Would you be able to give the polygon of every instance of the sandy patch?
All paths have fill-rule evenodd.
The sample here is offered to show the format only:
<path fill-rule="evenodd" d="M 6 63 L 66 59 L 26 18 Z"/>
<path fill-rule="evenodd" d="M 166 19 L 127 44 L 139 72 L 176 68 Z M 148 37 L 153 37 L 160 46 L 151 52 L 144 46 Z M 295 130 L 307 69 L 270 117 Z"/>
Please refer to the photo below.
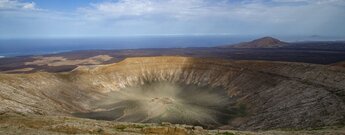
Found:
<path fill-rule="evenodd" d="M 102 64 L 103 62 L 111 60 L 114 57 L 112 57 L 108 55 L 99 55 L 97 56 L 96 56 L 85 59 L 69 60 L 63 57 L 36 57 L 34 61 L 30 62 L 26 62 L 25 65 L 36 65 L 41 66 L 45 65 L 52 66 L 58 66 L 75 65 L 89 65 L 89 64 L 93 65 Z"/>

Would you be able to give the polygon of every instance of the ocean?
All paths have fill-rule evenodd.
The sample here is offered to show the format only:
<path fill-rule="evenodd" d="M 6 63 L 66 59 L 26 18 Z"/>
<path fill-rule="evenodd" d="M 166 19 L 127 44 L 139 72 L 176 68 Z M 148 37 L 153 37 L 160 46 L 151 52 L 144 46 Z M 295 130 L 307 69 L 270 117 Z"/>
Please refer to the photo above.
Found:
<path fill-rule="evenodd" d="M 175 48 L 198 47 L 212 47 L 222 45 L 227 45 L 245 41 L 247 41 L 254 38 L 248 37 L 240 37 L 232 36 L 223 35 L 219 36 L 141 36 L 123 37 L 101 38 L 62 38 L 28 39 L 0 39 L 0 58 L 7 57 L 19 56 L 28 55 L 38 55 L 56 53 L 69 51 L 84 50 L 100 50 L 123 49 L 129 49 L 152 48 Z"/>

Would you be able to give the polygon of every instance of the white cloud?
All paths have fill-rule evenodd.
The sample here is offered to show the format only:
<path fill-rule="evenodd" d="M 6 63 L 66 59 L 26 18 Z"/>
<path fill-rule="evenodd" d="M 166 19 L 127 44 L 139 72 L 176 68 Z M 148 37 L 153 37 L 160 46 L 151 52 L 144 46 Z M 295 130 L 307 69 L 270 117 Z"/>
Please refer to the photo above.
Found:
<path fill-rule="evenodd" d="M 21 2 L 17 0 L 0 0 L 0 10 L 35 10 L 37 9 L 35 5 L 37 5 L 33 2 Z"/>
<path fill-rule="evenodd" d="M 106 13 L 108 13 L 116 15 L 140 15 L 151 12 L 152 10 L 152 2 L 148 0 L 122 0 L 116 3 L 106 2 L 107 3 L 93 4 L 93 5 L 97 10 Z"/>
<path fill-rule="evenodd" d="M 33 2 L 29 3 L 24 4 L 22 8 L 24 9 L 35 10 L 36 9 L 35 6 L 36 4 Z"/>
<path fill-rule="evenodd" d="M 325 5 L 341 6 L 345 6 L 345 0 L 271 0 L 274 2 L 289 3 L 304 3 L 312 5 L 312 4 Z"/>
<path fill-rule="evenodd" d="M 305 2 L 307 3 L 295 6 L 281 4 L 277 5 L 268 5 L 263 0 L 247 1 L 247 0 L 237 3 L 226 1 L 216 1 L 210 2 L 206 0 L 167 0 L 163 1 L 159 0 L 120 0 L 116 1 L 94 3 L 89 7 L 80 8 L 81 14 L 85 14 L 91 18 L 96 18 L 100 19 L 105 18 L 124 18 L 132 16 L 136 16 L 136 19 L 140 19 L 153 17 L 170 18 L 174 18 L 180 20 L 202 19 L 209 18 L 215 19 L 216 18 L 223 19 L 249 21 L 257 21 L 274 23 L 285 22 L 291 22 L 291 20 L 299 19 L 305 15 L 312 14 L 316 14 L 320 11 L 327 8 L 332 8 L 334 12 L 337 12 L 337 6 L 343 4 L 345 0 L 271 0 L 274 2 Z M 320 17 L 326 13 L 320 13 Z M 339 12 L 344 10 L 338 10 Z"/>
<path fill-rule="evenodd" d="M 225 0 L 214 1 L 212 0 L 116 0 L 108 0 L 105 2 L 92 3 L 85 7 L 79 7 L 76 12 L 53 11 L 46 9 L 37 10 L 36 4 L 32 2 L 23 2 L 16 0 L 0 0 L 0 28 L 3 32 L 0 31 L 0 35 L 8 35 L 8 33 L 21 34 L 43 33 L 64 35 L 93 34 L 97 35 L 136 34 L 168 34 L 191 33 L 235 33 L 248 34 L 265 33 L 269 34 L 273 33 L 292 34 L 317 34 L 322 33 L 335 35 L 340 34 L 344 35 L 345 27 L 341 27 L 345 22 L 345 0 L 272 0 L 268 2 L 267 0 L 245 0 L 241 1 Z M 13 30 L 8 25 L 17 24 L 22 30 Z"/>
<path fill-rule="evenodd" d="M 108 22 L 110 21 L 115 24 L 121 23 L 121 27 L 132 26 L 138 23 L 142 24 L 146 23 L 153 28 L 162 26 L 173 28 L 177 30 L 182 29 L 190 29 L 191 32 L 215 32 L 219 31 L 223 32 L 240 33 L 271 33 L 300 34 L 326 33 L 337 34 L 345 30 L 344 28 L 337 28 L 341 23 L 345 23 L 345 0 L 274 0 L 270 1 L 264 0 L 245 0 L 241 1 L 223 0 L 219 1 L 201 0 L 121 0 L 117 1 L 113 1 L 94 3 L 80 11 L 81 14 L 87 14 L 87 18 L 91 18 L 100 21 Z"/>
<path fill-rule="evenodd" d="M 191 17 L 197 15 L 201 15 L 205 13 L 211 11 L 207 9 L 201 9 L 203 8 L 207 8 L 205 4 L 207 4 L 202 0 L 167 0 L 163 1 L 157 0 L 118 0 L 120 1 L 104 2 L 98 3 L 94 3 L 89 7 L 85 7 L 78 9 L 82 14 L 86 14 L 91 17 L 115 17 L 138 16 L 146 16 L 144 17 L 153 16 L 160 16 L 180 18 L 187 17 Z"/>

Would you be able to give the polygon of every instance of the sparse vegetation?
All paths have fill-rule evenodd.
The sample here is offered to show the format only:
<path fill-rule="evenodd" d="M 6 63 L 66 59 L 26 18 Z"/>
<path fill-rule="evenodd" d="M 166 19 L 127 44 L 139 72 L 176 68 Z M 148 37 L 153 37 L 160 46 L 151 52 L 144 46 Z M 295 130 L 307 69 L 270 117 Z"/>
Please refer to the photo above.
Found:
<path fill-rule="evenodd" d="M 0 134 L 57 134 L 57 133 L 62 135 L 67 134 L 103 134 L 125 134 L 130 133 L 141 134 L 145 134 L 145 131 L 149 132 L 166 133 L 173 133 L 170 131 L 181 133 L 185 131 L 192 132 L 197 135 L 255 135 L 259 133 L 263 135 L 290 135 L 291 133 L 296 134 L 312 135 L 317 134 L 322 134 L 343 135 L 345 131 L 344 127 L 326 127 L 322 129 L 318 130 L 286 130 L 264 131 L 259 132 L 239 131 L 220 131 L 216 132 L 209 130 L 189 128 L 188 126 L 186 127 L 180 125 L 178 126 L 173 124 L 169 125 L 163 126 L 159 124 L 143 124 L 125 123 L 121 123 L 102 121 L 98 121 L 86 119 L 65 117 L 60 117 L 44 116 L 38 117 L 34 116 L 28 116 L 24 117 L 20 116 L 14 116 L 0 115 Z M 174 129 L 180 129 L 177 131 Z M 164 133 L 159 135 L 165 135 Z"/>
<path fill-rule="evenodd" d="M 225 132 L 221 133 L 217 133 L 216 135 L 236 135 L 234 133 L 230 132 Z"/>
<path fill-rule="evenodd" d="M 125 125 L 116 125 L 114 128 L 118 130 L 122 131 L 128 127 Z"/>

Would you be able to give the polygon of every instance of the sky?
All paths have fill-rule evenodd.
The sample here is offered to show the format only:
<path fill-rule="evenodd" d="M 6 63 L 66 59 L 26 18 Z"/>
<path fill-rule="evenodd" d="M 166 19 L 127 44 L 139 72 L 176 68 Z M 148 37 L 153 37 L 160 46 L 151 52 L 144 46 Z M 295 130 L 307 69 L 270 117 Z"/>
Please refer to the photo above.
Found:
<path fill-rule="evenodd" d="M 102 37 L 144 35 L 266 35 L 309 36 L 314 35 L 334 37 L 345 37 L 345 0 L 0 0 L 0 38 L 36 38 L 49 37 L 53 38 L 58 37 Z"/>

